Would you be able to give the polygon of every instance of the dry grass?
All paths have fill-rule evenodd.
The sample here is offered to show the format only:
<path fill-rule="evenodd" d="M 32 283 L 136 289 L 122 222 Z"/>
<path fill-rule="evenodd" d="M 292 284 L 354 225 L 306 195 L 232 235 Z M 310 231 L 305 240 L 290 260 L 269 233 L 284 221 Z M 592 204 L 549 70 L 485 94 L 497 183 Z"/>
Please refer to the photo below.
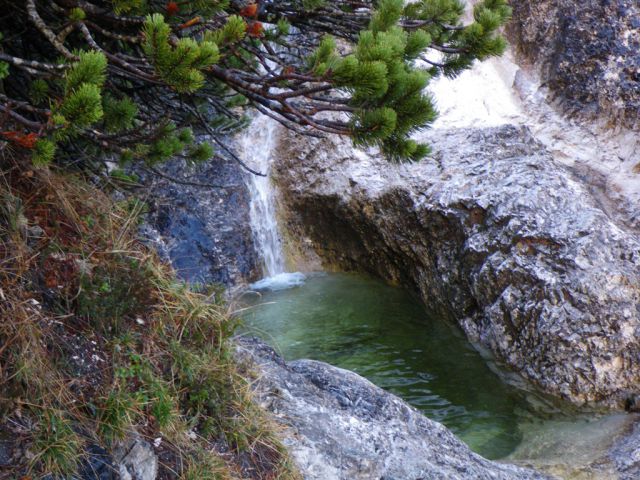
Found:
<path fill-rule="evenodd" d="M 163 463 L 159 478 L 194 479 L 278 479 L 297 478 L 271 424 L 250 399 L 249 387 L 233 360 L 229 339 L 235 327 L 225 307 L 177 282 L 171 270 L 134 238 L 142 205 L 136 201 L 117 202 L 81 177 L 33 168 L 5 155 L 0 176 L 0 381 L 0 430 L 11 431 L 17 453 L 13 466 L 0 470 L 0 479 L 52 474 L 61 478 L 72 473 L 86 461 L 87 445 L 97 445 L 109 449 L 134 432 L 150 439 L 163 438 L 159 453 Z"/>

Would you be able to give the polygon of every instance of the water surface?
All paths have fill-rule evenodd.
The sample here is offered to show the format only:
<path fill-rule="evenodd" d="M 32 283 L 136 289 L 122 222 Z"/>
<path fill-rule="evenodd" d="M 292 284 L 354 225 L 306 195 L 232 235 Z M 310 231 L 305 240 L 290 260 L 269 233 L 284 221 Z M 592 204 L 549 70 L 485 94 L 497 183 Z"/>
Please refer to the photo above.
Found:
<path fill-rule="evenodd" d="M 249 327 L 274 343 L 286 359 L 309 358 L 320 360 L 354 371 L 403 398 L 433 419 L 445 424 L 475 450 L 488 457 L 499 458 L 511 452 L 521 439 L 515 411 L 526 406 L 519 392 L 503 383 L 486 365 L 480 356 L 457 331 L 445 322 L 427 318 L 423 307 L 403 290 L 390 287 L 378 281 L 349 274 L 313 275 L 300 287 L 276 291 L 262 291 L 259 296 L 245 295 L 255 307 L 246 311 L 244 317 Z"/>
<path fill-rule="evenodd" d="M 309 358 L 324 361 L 356 372 L 381 387 L 396 394 L 423 412 L 426 416 L 447 426 L 475 451 L 490 459 L 497 459 L 512 455 L 512 459 L 546 461 L 553 450 L 560 457 L 564 449 L 579 448 L 575 455 L 581 461 L 595 453 L 588 432 L 597 434 L 612 424 L 611 419 L 571 415 L 541 407 L 541 398 L 507 384 L 489 368 L 486 361 L 468 342 L 459 330 L 445 321 L 428 315 L 422 305 L 404 290 L 391 287 L 377 280 L 353 274 L 318 274 L 307 276 L 303 283 L 300 274 L 293 274 L 289 283 L 286 274 L 258 283 L 262 291 L 244 294 L 243 301 L 248 307 L 243 313 L 246 329 L 261 336 L 277 348 L 286 360 Z M 613 428 L 625 422 L 623 416 L 613 421 Z M 575 447 L 575 439 L 583 443 Z M 597 444 L 600 449 L 605 438 Z"/>

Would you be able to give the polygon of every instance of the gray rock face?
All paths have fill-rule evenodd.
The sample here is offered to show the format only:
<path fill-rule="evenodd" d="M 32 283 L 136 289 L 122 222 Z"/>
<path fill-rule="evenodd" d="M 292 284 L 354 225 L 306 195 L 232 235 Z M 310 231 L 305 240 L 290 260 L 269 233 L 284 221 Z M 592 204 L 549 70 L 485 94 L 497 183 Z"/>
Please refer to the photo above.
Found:
<path fill-rule="evenodd" d="M 121 480 L 155 480 L 158 473 L 158 459 L 151 445 L 140 438 L 132 438 L 117 448 L 114 453 L 115 462 L 118 466 L 118 470 Z"/>
<path fill-rule="evenodd" d="M 508 29 L 512 42 L 526 58 L 540 66 L 545 83 L 558 95 L 569 110 L 593 117 L 606 117 L 615 123 L 630 128 L 640 127 L 640 5 L 636 0 L 515 0 L 511 2 L 514 14 Z"/>
<path fill-rule="evenodd" d="M 187 167 L 182 160 L 173 160 L 159 167 L 164 175 L 185 182 L 226 187 L 222 188 L 179 184 L 149 173 L 142 172 L 145 182 L 150 185 L 148 202 L 150 211 L 142 231 L 143 235 L 151 240 L 156 248 L 174 267 L 181 278 L 190 282 L 217 283 L 231 286 L 255 279 L 259 269 L 249 217 L 249 196 L 244 179 L 244 174 L 236 163 L 222 159 L 195 167 Z"/>
<path fill-rule="evenodd" d="M 616 226 L 598 205 L 598 201 L 534 140 L 527 129 L 507 126 L 489 129 L 434 132 L 430 141 L 436 150 L 433 158 L 418 164 L 397 167 L 346 147 L 284 135 L 275 176 L 281 191 L 289 237 L 298 239 L 298 245 L 310 245 L 327 266 L 368 272 L 416 290 L 432 312 L 457 322 L 476 346 L 491 351 L 496 358 L 546 392 L 579 404 L 590 403 L 619 407 L 640 384 L 640 242 L 637 234 Z"/>
<path fill-rule="evenodd" d="M 271 348 L 254 339 L 241 339 L 239 350 L 240 356 L 259 366 L 260 379 L 256 387 L 258 401 L 288 428 L 285 443 L 306 480 L 415 480 L 436 479 L 459 480 L 531 480 L 548 478 L 531 470 L 489 461 L 472 452 L 443 426 L 428 419 L 393 395 L 384 391 L 356 374 L 321 362 L 306 360 L 285 363 Z"/>
<path fill-rule="evenodd" d="M 634 426 L 632 431 L 629 435 L 619 439 L 610 452 L 609 456 L 618 473 L 620 480 L 634 480 L 640 478 L 640 422 Z"/>

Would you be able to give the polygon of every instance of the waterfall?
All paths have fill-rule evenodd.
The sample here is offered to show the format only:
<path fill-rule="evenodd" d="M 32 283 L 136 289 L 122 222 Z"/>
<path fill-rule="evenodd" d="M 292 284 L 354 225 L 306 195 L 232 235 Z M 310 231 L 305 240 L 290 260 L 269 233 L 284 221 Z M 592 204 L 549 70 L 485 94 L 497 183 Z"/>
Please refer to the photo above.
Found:
<path fill-rule="evenodd" d="M 252 174 L 248 176 L 247 185 L 250 196 L 250 219 L 256 247 L 261 255 L 263 262 L 263 272 L 264 279 L 252 285 L 252 288 L 276 290 L 299 285 L 304 281 L 305 276 L 299 272 L 293 273 L 287 273 L 285 269 L 285 259 L 282 246 L 282 240 L 278 229 L 277 218 L 277 196 L 270 176 L 271 166 L 276 150 L 279 124 L 274 120 L 264 115 L 256 113 L 250 126 L 242 134 L 237 142 L 239 155 L 250 167 L 267 176 L 260 176 Z"/>
<path fill-rule="evenodd" d="M 251 125 L 242 135 L 238 142 L 239 152 L 245 162 L 254 169 L 267 175 L 267 177 L 250 174 L 248 181 L 248 188 L 250 195 L 250 219 L 254 235 L 256 246 L 262 254 L 264 276 L 271 277 L 285 272 L 285 265 L 281 242 L 276 219 L 276 197 L 269 173 L 276 144 L 277 123 L 265 115 L 257 114 Z"/>

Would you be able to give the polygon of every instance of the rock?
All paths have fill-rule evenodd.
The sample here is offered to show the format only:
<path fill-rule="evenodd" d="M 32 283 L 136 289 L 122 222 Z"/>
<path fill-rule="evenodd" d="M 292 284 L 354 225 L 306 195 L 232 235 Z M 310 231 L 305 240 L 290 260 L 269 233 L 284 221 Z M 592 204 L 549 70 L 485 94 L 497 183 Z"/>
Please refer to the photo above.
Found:
<path fill-rule="evenodd" d="M 512 2 L 513 18 L 508 27 L 509 37 L 523 57 L 539 66 L 543 80 L 558 97 L 569 111 L 590 117 L 605 117 L 615 124 L 636 129 L 640 127 L 640 20 L 640 4 L 635 0 L 518 0 Z"/>
<path fill-rule="evenodd" d="M 0 469 L 3 467 L 11 466 L 14 460 L 14 452 L 15 442 L 10 438 L 2 433 L 0 433 Z"/>
<path fill-rule="evenodd" d="M 472 342 L 546 392 L 580 404 L 589 403 L 621 408 L 629 394 L 637 391 L 640 380 L 640 241 L 637 233 L 615 224 L 567 168 L 556 163 L 545 149 L 532 138 L 527 127 L 506 126 L 487 129 L 467 129 L 433 132 L 429 140 L 435 150 L 433 157 L 418 164 L 395 166 L 378 157 L 355 151 L 346 144 L 328 144 L 329 140 L 312 140 L 283 133 L 275 176 L 281 192 L 287 235 L 301 246 L 310 245 L 323 259 L 326 267 L 368 272 L 415 290 L 432 312 L 458 323 Z"/>
<path fill-rule="evenodd" d="M 286 428 L 285 443 L 306 480 L 418 480 L 422 479 L 475 480 L 528 480 L 549 478 L 530 470 L 487 460 L 474 453 L 443 426 L 430 420 L 395 396 L 377 387 L 357 374 L 320 362 L 309 360 L 300 360 L 285 363 L 273 350 L 257 339 L 239 339 L 239 356 L 258 366 L 259 378 L 256 387 L 257 400 Z"/>
<path fill-rule="evenodd" d="M 620 460 L 625 455 L 616 453 L 620 444 L 629 442 L 631 439 L 626 440 L 638 421 L 638 416 L 621 413 L 599 416 L 592 412 L 590 416 L 571 420 L 560 417 L 539 422 L 533 422 L 521 427 L 522 437 L 520 445 L 503 460 L 532 468 L 559 479 L 619 480 L 625 478 L 624 468 Z"/>
<path fill-rule="evenodd" d="M 630 434 L 618 440 L 611 450 L 609 455 L 610 459 L 615 465 L 619 480 L 635 480 L 640 478 L 640 423 L 637 422 Z"/>
<path fill-rule="evenodd" d="M 151 445 L 141 438 L 136 436 L 123 443 L 116 448 L 113 456 L 118 467 L 118 472 L 122 480 L 155 480 L 158 473 L 158 460 Z"/>
<path fill-rule="evenodd" d="M 94 444 L 89 446 L 86 450 L 86 459 L 79 468 L 78 475 L 81 480 L 118 480 L 117 470 L 113 463 L 112 458 L 106 450 Z"/>
<path fill-rule="evenodd" d="M 249 195 L 245 184 L 244 175 L 236 163 L 229 160 L 218 159 L 191 168 L 181 160 L 173 160 L 157 168 L 165 175 L 182 181 L 223 186 L 226 188 L 205 187 L 173 183 L 167 179 L 147 172 L 140 172 L 144 181 L 149 185 L 149 199 L 150 211 L 142 228 L 142 233 L 165 258 L 171 261 L 179 277 L 193 283 L 217 283 L 232 286 L 256 279 L 259 267 L 249 219 Z"/>

